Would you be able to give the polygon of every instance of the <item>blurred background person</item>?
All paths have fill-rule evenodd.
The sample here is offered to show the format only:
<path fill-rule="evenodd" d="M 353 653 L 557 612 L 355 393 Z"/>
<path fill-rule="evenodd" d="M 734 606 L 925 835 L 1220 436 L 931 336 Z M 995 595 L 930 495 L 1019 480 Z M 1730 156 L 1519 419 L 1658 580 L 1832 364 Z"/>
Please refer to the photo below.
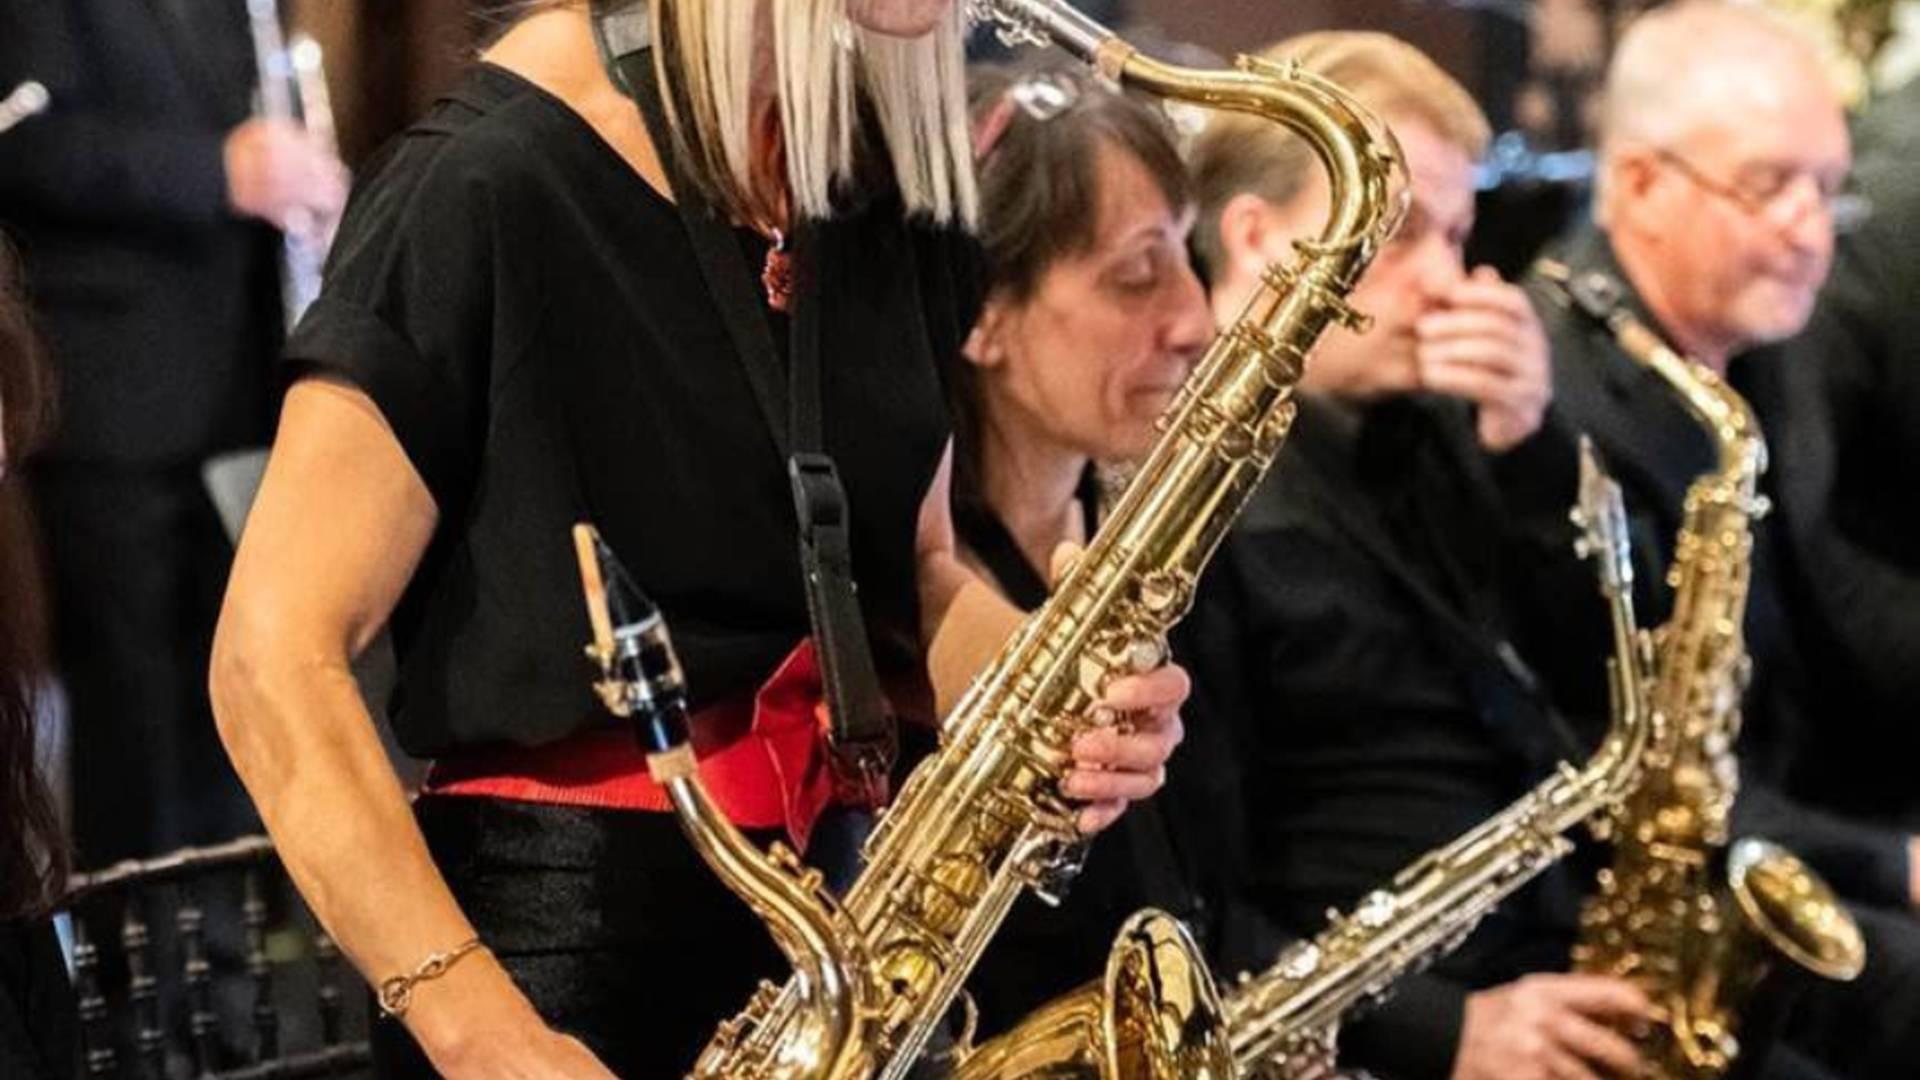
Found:
<path fill-rule="evenodd" d="M 1577 231 L 1555 253 L 1576 274 L 1601 273 L 1618 283 L 1628 306 L 1676 347 L 1745 388 L 1754 372 L 1782 361 L 1773 346 L 1803 328 L 1832 261 L 1835 211 L 1851 159 L 1841 102 L 1815 53 L 1792 29 L 1756 7 L 1691 0 L 1649 12 L 1628 29 L 1608 73 L 1594 227 Z M 1911 832 L 1836 813 L 1808 790 L 1799 771 L 1809 749 L 1834 740 L 1872 740 L 1871 721 L 1832 711 L 1805 640 L 1815 627 L 1795 609 L 1781 569 L 1788 550 L 1776 517 L 1757 522 L 1744 633 L 1753 668 L 1737 750 L 1742 778 L 1734 831 L 1776 839 L 1816 867 L 1853 907 L 1869 944 L 1866 973 L 1848 990 L 1821 988 L 1805 997 L 1800 1043 L 1851 1076 L 1908 1075 L 1919 1051 L 1904 1042 L 1920 1009 L 1920 891 Z M 1590 435 L 1625 491 L 1637 561 L 1636 598 L 1643 622 L 1655 626 L 1669 616 L 1671 593 L 1664 585 L 1689 485 L 1716 464 L 1713 443 L 1668 383 L 1621 351 L 1607 332 L 1543 297 L 1538 303 L 1554 349 L 1554 398 L 1551 422 L 1539 440 L 1561 450 L 1528 456 L 1529 467 L 1504 476 L 1539 512 L 1517 542 L 1545 554 L 1572 542 L 1571 526 L 1547 508 L 1574 498 L 1573 438 Z M 1606 707 L 1602 672 L 1592 662 L 1604 628 L 1562 614 L 1552 630 L 1521 641 L 1569 711 L 1595 723 Z M 1531 595 L 1544 603 L 1566 592 L 1541 580 Z"/>
<path fill-rule="evenodd" d="M 54 802 L 44 778 L 36 694 L 44 675 L 44 625 L 31 535 L 24 529 L 19 464 L 45 439 L 51 414 L 51 385 L 31 324 L 10 246 L 0 237 L 0 1075 L 13 1080 L 60 1080 L 77 1075 L 78 1045 L 74 1005 L 49 913 L 64 889 L 66 845 Z"/>
<path fill-rule="evenodd" d="M 1560 762 L 1588 755 L 1516 658 L 1501 611 L 1505 578 L 1496 528 L 1501 508 L 1485 451 L 1512 453 L 1540 424 L 1550 389 L 1545 337 L 1521 290 L 1463 262 L 1463 247 L 1474 220 L 1472 168 L 1488 144 L 1487 122 L 1467 92 L 1412 46 L 1379 33 L 1325 32 L 1288 40 L 1263 53 L 1339 82 L 1393 128 L 1409 160 L 1413 201 L 1409 217 L 1364 276 L 1351 302 L 1376 320 L 1367 335 L 1333 329 L 1307 364 L 1297 421 L 1280 458 L 1203 581 L 1195 612 L 1176 640 L 1197 681 L 1190 727 L 1231 726 L 1238 744 L 1250 855 L 1242 875 L 1251 900 L 1288 933 L 1318 933 L 1329 908 L 1346 910 L 1418 857 L 1497 813 Z M 1587 878 L 1565 862 L 1505 904 L 1432 972 L 1399 980 L 1387 1003 L 1342 1031 L 1343 1062 L 1393 1077 L 1504 1078 L 1628 1074 L 1637 1065 L 1632 1047 L 1608 1026 L 1643 1014 L 1641 994 L 1615 979 L 1535 974 L 1562 970 Z M 1300 140 L 1268 124 L 1216 119 L 1194 148 L 1201 216 L 1197 236 L 1219 318 L 1237 312 L 1265 265 L 1320 230 L 1328 204 L 1323 172 Z"/>
<path fill-rule="evenodd" d="M 252 815 L 215 738 L 205 687 L 206 655 L 232 549 L 201 481 L 201 465 L 219 451 L 264 443 L 271 417 L 272 358 L 284 334 L 275 228 L 302 221 L 324 227 L 344 201 L 344 170 L 319 142 L 288 123 L 248 118 L 257 80 L 245 4 L 228 0 L 185 0 L 133 5 L 107 0 L 0 0 L 0 85 L 39 80 L 52 94 L 48 109 L 0 136 L 0 223 L 19 240 L 61 388 L 62 429 L 34 470 L 33 489 L 49 551 L 58 661 L 70 708 L 74 825 L 78 859 L 86 867 L 225 838 L 252 828 Z"/>
<path fill-rule="evenodd" d="M 1920 512 L 1909 492 L 1920 465 L 1920 362 L 1913 352 L 1920 341 L 1920 244 L 1920 79 L 1872 104 L 1856 126 L 1852 190 L 1865 217 L 1839 237 L 1833 269 L 1805 332 L 1788 344 L 1780 360 L 1752 371 L 1755 402 L 1772 441 L 1777 509 L 1789 540 L 1789 603 L 1800 625 L 1822 707 L 1847 718 L 1849 737 L 1812 739 L 1798 748 L 1794 778 L 1805 792 L 1826 805 L 1911 832 L 1920 831 L 1920 789 L 1910 781 L 1911 765 L 1920 751 L 1920 598 Z"/>
<path fill-rule="evenodd" d="M 1762 13 L 1725 4 L 1692 1 L 1642 18 L 1624 41 L 1610 76 L 1595 226 L 1575 232 L 1555 253 L 1577 273 L 1601 272 L 1621 285 L 1627 303 L 1680 349 L 1744 387 L 1749 374 L 1779 361 L 1766 349 L 1804 326 L 1831 261 L 1834 241 L 1832 210 L 1851 160 L 1844 116 L 1822 69 L 1801 41 Z M 1538 305 L 1554 346 L 1555 392 L 1551 437 L 1570 447 L 1576 432 L 1593 437 L 1625 489 L 1641 571 L 1637 583 L 1643 619 L 1663 621 L 1670 605 L 1662 574 L 1671 561 L 1686 488 L 1715 461 L 1708 436 L 1666 382 L 1619 351 L 1607 335 L 1543 298 Z M 1781 547 L 1776 518 L 1758 527 L 1746 629 L 1755 668 L 1739 755 L 1757 790 L 1793 791 L 1795 750 L 1811 735 L 1821 704 L 1811 697 L 1801 635 L 1778 574 Z M 1769 814 L 1767 819 L 1853 899 L 1904 908 L 1914 902 L 1907 835 L 1812 813 Z M 1541 635 L 1539 659 L 1576 709 L 1594 712 L 1603 693 L 1576 637 Z M 1537 456 L 1547 471 L 1509 473 L 1516 486 L 1540 485 L 1571 497 L 1575 477 L 1566 453 Z M 1539 547 L 1556 550 L 1571 533 L 1564 520 L 1543 518 L 1537 525 Z M 1704 34 L 1727 44 L 1705 56 L 1695 46 Z M 1681 56 L 1688 57 L 1685 80 L 1668 77 Z"/>

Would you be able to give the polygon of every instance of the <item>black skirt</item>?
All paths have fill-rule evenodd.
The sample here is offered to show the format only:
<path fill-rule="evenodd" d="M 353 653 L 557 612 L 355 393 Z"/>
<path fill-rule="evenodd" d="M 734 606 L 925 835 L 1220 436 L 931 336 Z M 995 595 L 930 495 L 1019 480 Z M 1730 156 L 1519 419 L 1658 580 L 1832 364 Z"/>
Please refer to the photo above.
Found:
<path fill-rule="evenodd" d="M 586 809 L 467 797 L 424 797 L 415 810 L 436 863 L 480 936 L 551 1026 L 580 1038 L 621 1078 L 682 1076 L 719 1022 L 739 1012 L 762 977 L 784 982 L 789 970 L 759 919 L 713 875 L 690 845 L 672 814 Z M 403 1026 L 389 1021 L 374 1025 L 375 1072 L 382 1077 L 431 1077 L 436 1075 Z M 808 860 L 844 861 L 833 843 L 815 843 Z M 775 837 L 753 835 L 762 846 Z"/>

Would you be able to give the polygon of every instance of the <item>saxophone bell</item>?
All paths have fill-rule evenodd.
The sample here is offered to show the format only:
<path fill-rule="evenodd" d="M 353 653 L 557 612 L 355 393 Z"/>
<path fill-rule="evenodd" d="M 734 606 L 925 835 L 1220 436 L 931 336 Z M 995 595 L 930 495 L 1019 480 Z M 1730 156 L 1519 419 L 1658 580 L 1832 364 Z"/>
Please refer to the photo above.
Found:
<path fill-rule="evenodd" d="M 1158 910 L 1144 909 L 1130 917 L 1116 936 L 1103 978 L 1046 1004 L 1009 1032 L 964 1055 L 948 1080 L 1207 1080 L 1227 1080 L 1235 1076 L 1233 1054 L 1225 1033 L 1225 1010 L 1211 974 L 1189 932 L 1180 921 Z"/>
<path fill-rule="evenodd" d="M 1740 1054 L 1735 1005 L 1754 999 L 1783 956 L 1807 975 L 1838 981 L 1852 981 L 1865 967 L 1865 944 L 1859 929 L 1828 885 L 1798 857 L 1773 842 L 1757 838 L 1741 838 L 1727 849 L 1724 882 L 1738 914 L 1729 930 L 1706 941 L 1707 955 L 1700 968 L 1709 976 L 1694 980 L 1682 995 L 1670 999 L 1668 1021 L 1677 1054 L 1702 1075 L 1716 1076 L 1730 1070 Z"/>

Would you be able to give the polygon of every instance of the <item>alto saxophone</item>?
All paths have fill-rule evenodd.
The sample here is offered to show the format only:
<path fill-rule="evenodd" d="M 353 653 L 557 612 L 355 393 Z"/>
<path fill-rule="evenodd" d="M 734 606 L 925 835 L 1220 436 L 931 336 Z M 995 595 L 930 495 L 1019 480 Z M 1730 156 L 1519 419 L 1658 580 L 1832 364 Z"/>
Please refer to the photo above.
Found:
<path fill-rule="evenodd" d="M 1299 1080 L 1333 1075 L 1338 1025 L 1351 1010 L 1382 1000 L 1393 982 L 1455 949 L 1496 905 L 1572 849 L 1565 832 L 1617 805 L 1637 781 L 1650 730 L 1642 708 L 1645 644 L 1632 612 L 1630 553 L 1618 486 L 1601 470 L 1589 444 L 1582 442 L 1580 501 L 1572 516 L 1583 532 L 1577 549 L 1596 563 L 1600 587 L 1612 614 L 1614 656 L 1608 665 L 1614 706 L 1609 731 L 1584 769 L 1564 764 L 1547 780 L 1490 820 L 1401 870 L 1389 887 L 1370 893 L 1348 914 L 1329 913 L 1329 925 L 1315 938 L 1289 946 L 1263 973 L 1245 975 L 1213 1015 L 1221 1017 L 1230 1064 L 1217 1071 L 1193 1072 L 1140 1053 L 1164 1016 L 1145 1008 L 1112 973 L 1133 949 L 1130 925 L 1117 942 L 1107 979 L 1051 1003 L 1012 1031 L 985 1045 L 952 1080 L 1085 1077 L 1089 1080 L 1158 1080 L 1163 1077 L 1228 1076 Z M 1078 1017 L 1071 1040 L 1059 1018 Z"/>
<path fill-rule="evenodd" d="M 1743 632 L 1754 522 L 1768 507 L 1756 489 L 1767 460 L 1764 440 L 1750 405 L 1715 372 L 1676 353 L 1622 305 L 1618 286 L 1604 274 L 1575 274 L 1559 264 L 1543 261 L 1534 268 L 1559 301 L 1603 327 L 1629 356 L 1667 381 L 1714 439 L 1718 466 L 1690 486 L 1668 583 L 1674 591 L 1673 615 L 1654 635 L 1654 659 L 1647 704 L 1656 728 L 1642 784 L 1615 813 L 1614 855 L 1582 913 L 1574 970 L 1630 978 L 1655 1004 L 1660 1020 L 1639 1044 L 1652 1076 L 1676 1080 L 1707 1080 L 1725 1075 L 1738 1057 L 1738 1017 L 1778 955 L 1818 976 L 1845 981 L 1859 975 L 1866 952 L 1858 926 L 1821 878 L 1793 854 L 1755 837 L 1730 842 L 1729 819 L 1739 783 L 1734 748 L 1749 665 Z"/>
<path fill-rule="evenodd" d="M 677 807 L 704 857 L 747 901 L 779 908 L 775 931 L 797 971 L 782 988 L 766 983 L 738 1016 L 722 1024 L 693 1067 L 699 1078 L 899 1078 L 914 1064 L 960 994 L 963 982 L 1022 889 L 1047 887 L 1072 875 L 1078 839 L 1073 806 L 1059 793 L 1074 736 L 1091 726 L 1090 711 L 1111 676 L 1159 664 L 1164 632 L 1187 610 L 1198 574 L 1284 441 L 1294 415 L 1293 394 L 1307 354 L 1329 324 L 1365 325 L 1344 299 L 1405 211 L 1405 165 L 1387 131 L 1336 88 L 1296 71 L 1243 59 L 1237 71 L 1200 71 L 1154 62 L 1059 0 L 973 0 L 971 14 L 1025 41 L 1052 41 L 1116 81 L 1159 95 L 1264 116 L 1297 132 L 1326 164 L 1331 190 L 1331 215 L 1318 239 L 1300 244 L 1297 263 L 1271 267 L 1241 316 L 1214 343 L 1160 423 L 1161 436 L 1106 522 L 1045 604 L 1022 624 L 944 722 L 940 748 L 917 766 L 865 845 L 863 870 L 840 902 L 792 886 L 792 858 L 760 875 L 724 864 L 730 850 L 702 839 L 722 832 L 692 800 Z"/>

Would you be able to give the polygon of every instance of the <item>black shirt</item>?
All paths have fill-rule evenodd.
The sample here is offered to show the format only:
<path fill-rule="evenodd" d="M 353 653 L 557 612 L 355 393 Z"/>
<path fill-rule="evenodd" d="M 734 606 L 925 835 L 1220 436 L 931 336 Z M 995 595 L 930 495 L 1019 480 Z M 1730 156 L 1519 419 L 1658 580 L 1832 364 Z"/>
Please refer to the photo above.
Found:
<path fill-rule="evenodd" d="M 1752 371 L 1747 388 L 1770 438 L 1778 528 L 1789 537 L 1788 596 L 1825 714 L 1845 722 L 1803 747 L 1797 770 L 1809 796 L 1920 831 L 1920 797 L 1902 766 L 1920 751 L 1920 734 L 1911 720 L 1920 709 L 1920 508 L 1910 493 L 1920 462 L 1920 366 L 1912 353 L 1920 335 L 1920 254 L 1912 239 L 1920 233 L 1920 189 L 1912 181 L 1920 156 L 1920 79 L 1875 102 L 1857 125 L 1853 184 L 1872 206 L 1868 220 L 1840 237 L 1831 274 L 1806 332 L 1787 346 L 1782 362 Z"/>
<path fill-rule="evenodd" d="M 786 469 L 674 209 L 565 104 L 507 70 L 483 64 L 371 166 L 355 194 L 334 249 L 326 290 L 288 346 L 294 374 L 330 373 L 362 388 L 379 407 L 440 508 L 440 527 L 392 620 L 401 676 L 394 727 L 408 752 L 437 758 L 486 743 L 540 744 L 604 721 L 579 651 L 588 633 L 568 528 L 591 518 L 671 622 L 697 704 L 752 689 L 809 630 Z M 819 304 L 823 431 L 851 501 L 854 569 L 883 672 L 917 666 L 914 546 L 917 511 L 946 440 L 946 423 L 934 357 L 956 347 L 969 321 L 971 242 L 957 232 L 906 223 L 897 198 L 885 194 L 850 206 L 833 222 L 800 230 L 820 276 L 797 287 L 796 304 Z"/>

